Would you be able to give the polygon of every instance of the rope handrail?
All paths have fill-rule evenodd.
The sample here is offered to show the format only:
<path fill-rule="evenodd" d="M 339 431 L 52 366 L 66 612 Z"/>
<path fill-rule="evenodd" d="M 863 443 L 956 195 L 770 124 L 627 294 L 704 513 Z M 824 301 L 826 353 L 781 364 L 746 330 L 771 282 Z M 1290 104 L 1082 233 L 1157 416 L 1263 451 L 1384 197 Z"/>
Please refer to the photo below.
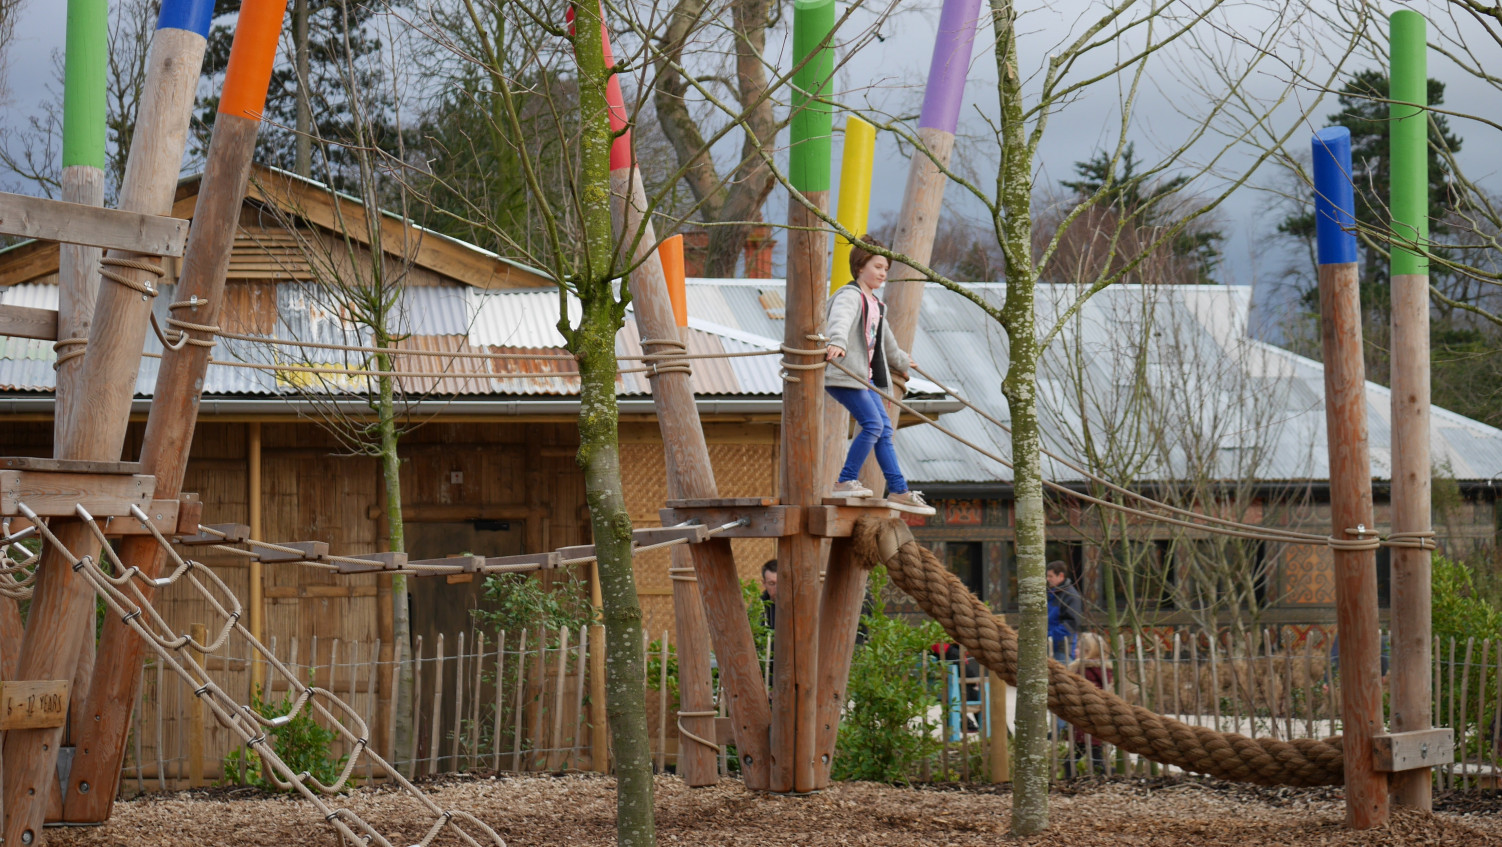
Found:
<path fill-rule="evenodd" d="M 382 574 L 426 575 L 433 576 L 473 573 L 485 576 L 513 573 L 530 573 L 550 566 L 539 563 L 499 565 L 424 565 L 410 562 L 401 567 L 379 568 Z M 339 565 L 352 565 L 367 571 L 375 565 L 373 559 L 324 553 L 313 559 L 280 560 L 274 563 L 338 570 Z M 306 556 L 307 551 L 297 547 L 249 538 L 239 542 L 249 546 L 300 557 Z M 697 543 L 690 538 L 681 537 L 645 545 L 633 545 L 630 552 L 634 556 L 679 545 Z M 247 558 L 258 558 L 256 551 L 225 544 L 210 544 L 211 549 Z M 747 521 L 743 519 L 705 529 L 705 538 L 711 538 L 733 529 L 747 525 Z M 557 568 L 597 562 L 598 555 L 562 558 L 556 564 Z M 211 526 L 199 524 L 198 530 L 202 534 L 226 538 L 228 534 Z"/>

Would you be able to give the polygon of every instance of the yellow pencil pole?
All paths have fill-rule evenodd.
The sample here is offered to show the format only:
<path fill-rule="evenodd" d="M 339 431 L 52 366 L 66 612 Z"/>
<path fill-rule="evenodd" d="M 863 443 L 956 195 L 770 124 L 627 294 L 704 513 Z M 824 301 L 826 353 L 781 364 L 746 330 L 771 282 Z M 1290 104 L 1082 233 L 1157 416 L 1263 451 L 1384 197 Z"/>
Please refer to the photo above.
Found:
<path fill-rule="evenodd" d="M 845 229 L 858 236 L 864 234 L 867 228 L 874 160 L 875 127 L 856 116 L 847 116 L 836 217 Z M 830 279 L 830 292 L 852 280 L 848 265 L 852 245 L 843 237 L 836 235 Z"/>

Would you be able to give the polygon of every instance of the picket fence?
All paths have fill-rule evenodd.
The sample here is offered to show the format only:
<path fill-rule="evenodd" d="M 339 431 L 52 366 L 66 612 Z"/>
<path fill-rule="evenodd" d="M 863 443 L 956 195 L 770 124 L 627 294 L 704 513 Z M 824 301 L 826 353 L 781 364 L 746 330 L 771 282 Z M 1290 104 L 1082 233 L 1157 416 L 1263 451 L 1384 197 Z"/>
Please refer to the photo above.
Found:
<path fill-rule="evenodd" d="M 552 772 L 599 769 L 594 726 L 605 710 L 590 698 L 592 668 L 602 667 L 599 639 L 587 627 L 514 633 L 472 631 L 415 643 L 414 735 L 406 749 L 380 752 L 419 776 L 470 771 Z M 1101 676 L 1124 699 L 1187 722 L 1237 733 L 1281 738 L 1324 737 L 1341 733 L 1338 659 L 1321 629 L 1284 627 L 1256 632 L 1124 631 L 1111 637 Z M 249 782 L 244 755 L 225 760 L 239 742 L 206 715 L 189 687 L 153 661 L 145 664 L 120 789 L 127 794 Z M 909 776 L 916 781 L 983 781 L 1007 778 L 1007 763 L 995 731 L 1007 724 L 999 707 L 1006 688 L 963 655 L 956 663 L 926 652 L 912 666 L 935 696 L 929 715 L 912 729 L 936 736 L 935 754 L 915 763 Z M 1467 639 L 1434 640 L 1435 723 L 1456 730 L 1456 763 L 1435 770 L 1440 789 L 1497 789 L 1502 778 L 1502 641 Z M 378 681 L 393 668 L 380 660 L 382 644 L 294 639 L 279 653 L 300 677 L 332 691 L 373 723 L 380 714 L 389 724 L 372 737 L 390 739 L 392 714 L 378 702 Z M 1092 741 L 1059 723 L 1049 749 L 1053 778 L 1064 779 L 1093 773 L 1155 775 L 1174 770 Z M 646 690 L 654 766 L 659 772 L 676 768 L 678 747 L 667 632 L 644 648 L 650 662 Z M 204 663 L 218 684 L 251 700 L 250 652 L 230 646 Z M 721 751 L 720 772 L 732 773 L 736 762 Z M 331 756 L 349 752 L 336 741 Z M 279 701 L 287 692 L 272 690 L 269 699 Z M 355 772 L 373 778 L 370 767 Z"/>

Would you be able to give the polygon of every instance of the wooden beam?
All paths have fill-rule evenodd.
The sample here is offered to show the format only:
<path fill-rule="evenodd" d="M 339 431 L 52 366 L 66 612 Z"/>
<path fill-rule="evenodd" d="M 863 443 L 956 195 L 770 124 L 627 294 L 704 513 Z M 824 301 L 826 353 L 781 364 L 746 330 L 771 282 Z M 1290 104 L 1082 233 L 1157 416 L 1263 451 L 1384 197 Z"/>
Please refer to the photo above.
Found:
<path fill-rule="evenodd" d="M 376 572 L 404 568 L 409 560 L 407 554 L 402 552 L 379 552 L 370 554 L 358 554 L 345 557 L 364 560 L 372 563 L 368 565 L 358 565 L 348 562 L 341 561 L 337 562 L 337 573 L 348 574 Z"/>
<path fill-rule="evenodd" d="M 0 335 L 14 337 L 53 341 L 58 338 L 58 311 L 12 305 L 0 305 Z"/>
<path fill-rule="evenodd" d="M 0 469 L 22 471 L 36 471 L 66 473 L 101 474 L 144 474 L 143 465 L 137 462 L 118 462 L 74 460 L 39 457 L 0 457 Z"/>
<path fill-rule="evenodd" d="M 116 249 L 149 255 L 179 257 L 183 255 L 188 228 L 187 220 L 10 193 L 0 192 L 0 235 L 86 245 L 107 249 Z"/>
<path fill-rule="evenodd" d="M 176 541 L 180 546 L 205 546 L 219 544 L 236 544 L 241 543 L 250 536 L 250 527 L 243 524 L 217 524 L 206 527 L 225 534 L 223 537 L 209 533 L 203 533 L 185 536 Z"/>
<path fill-rule="evenodd" d="M 797 506 L 774 506 L 714 507 L 685 507 L 662 509 L 659 513 L 664 524 L 680 523 L 694 518 L 708 527 L 718 527 L 745 519 L 750 525 L 735 527 L 715 534 L 719 538 L 776 538 L 794 535 L 803 530 L 803 510 Z"/>
<path fill-rule="evenodd" d="M 12 516 L 22 514 L 18 508 L 23 503 L 38 515 L 48 517 L 76 517 L 75 507 L 81 505 L 94 517 L 121 517 L 130 515 L 130 505 L 145 509 L 150 506 L 155 485 L 154 477 L 142 475 L 95 474 L 5 470 L 0 472 L 0 515 Z"/>
<path fill-rule="evenodd" d="M 815 786 L 822 789 L 829 784 L 840 715 L 847 702 L 849 674 L 866 589 L 867 571 L 851 559 L 851 541 L 844 537 L 831 543 L 819 610 L 817 714 L 816 729 L 817 751 Z"/>
<path fill-rule="evenodd" d="M 501 557 L 487 557 L 484 561 L 484 568 L 490 572 L 524 572 L 535 570 L 557 568 L 564 557 L 557 551 Z"/>
<path fill-rule="evenodd" d="M 0 287 L 6 287 L 30 282 L 59 272 L 60 264 L 60 246 L 54 242 L 33 241 L 13 247 L 0 255 Z"/>
<path fill-rule="evenodd" d="M 862 516 L 873 515 L 879 518 L 888 518 L 899 517 L 898 510 L 885 506 L 886 500 L 871 501 L 870 506 L 829 504 L 811 507 L 805 510 L 805 520 L 809 534 L 818 537 L 840 538 L 852 536 L 855 522 Z"/>
<path fill-rule="evenodd" d="M 1454 762 L 1454 736 L 1451 728 L 1430 728 L 1432 729 L 1375 735 L 1372 740 L 1374 766 L 1377 771 L 1394 773 L 1430 768 Z"/>
<path fill-rule="evenodd" d="M 327 555 L 329 548 L 328 543 L 320 541 L 296 541 L 294 542 L 277 542 L 278 546 L 287 547 L 296 549 L 298 553 L 291 553 L 260 547 L 253 547 L 257 557 L 263 564 L 286 563 L 292 563 L 308 561 L 316 561 Z"/>

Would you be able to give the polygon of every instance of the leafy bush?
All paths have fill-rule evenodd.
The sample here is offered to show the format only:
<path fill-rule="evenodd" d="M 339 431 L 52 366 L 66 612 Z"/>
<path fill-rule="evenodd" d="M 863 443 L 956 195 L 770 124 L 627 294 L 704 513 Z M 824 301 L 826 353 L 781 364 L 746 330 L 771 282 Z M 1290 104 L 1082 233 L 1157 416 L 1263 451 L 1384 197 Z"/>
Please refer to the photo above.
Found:
<path fill-rule="evenodd" d="M 557 585 L 550 589 L 543 586 L 541 579 L 525 574 L 502 574 L 485 578 L 484 586 L 485 600 L 494 608 L 474 610 L 473 614 L 478 626 L 489 631 L 505 631 L 514 635 L 526 630 L 534 634 L 540 626 L 555 636 L 559 628 L 566 627 L 576 633 L 580 627 L 593 622 L 593 611 L 590 605 L 587 586 L 577 578 Z"/>
<path fill-rule="evenodd" d="M 948 640 L 936 621 L 929 620 L 917 627 L 886 615 L 883 591 L 887 580 L 884 568 L 876 567 L 870 577 L 873 606 L 863 618 L 867 631 L 866 641 L 854 653 L 848 687 L 849 703 L 840 724 L 832 776 L 840 780 L 866 780 L 890 783 L 906 782 L 918 763 L 935 754 L 939 747 L 935 725 L 928 717 L 930 708 L 939 702 L 936 693 L 924 684 L 920 671 L 923 654 L 932 643 Z"/>
<path fill-rule="evenodd" d="M 324 785 L 337 779 L 347 760 L 348 756 L 332 757 L 332 745 L 340 738 L 334 730 L 323 727 L 312 717 L 310 705 L 306 706 L 285 726 L 267 731 L 273 751 L 295 773 L 307 772 Z M 289 712 L 294 702 L 290 693 L 274 704 L 264 699 L 261 687 L 257 686 L 252 696 L 251 708 L 265 719 L 273 719 Z M 272 789 L 276 786 L 264 774 L 262 761 L 258 752 L 248 747 L 244 748 L 246 784 Z M 229 752 L 222 761 L 223 773 L 221 783 L 228 784 L 238 782 L 242 750 L 237 748 Z"/>
<path fill-rule="evenodd" d="M 1457 759 L 1475 757 L 1481 753 L 1481 734 L 1494 746 L 1500 727 L 1489 725 L 1497 706 L 1495 660 L 1485 659 L 1480 654 L 1485 639 L 1502 647 L 1502 612 L 1476 590 L 1472 572 L 1465 564 L 1435 555 L 1432 566 L 1432 630 L 1441 645 L 1441 654 L 1433 657 L 1441 671 L 1440 684 L 1434 694 L 1434 725 L 1447 725 L 1453 713 L 1456 724 L 1465 715 L 1464 726 L 1453 726 L 1458 744 L 1463 737 L 1470 739 L 1463 749 L 1457 749 Z M 1476 646 L 1471 664 L 1465 664 L 1467 639 L 1473 639 Z M 1448 646 L 1456 643 L 1453 667 Z"/>

